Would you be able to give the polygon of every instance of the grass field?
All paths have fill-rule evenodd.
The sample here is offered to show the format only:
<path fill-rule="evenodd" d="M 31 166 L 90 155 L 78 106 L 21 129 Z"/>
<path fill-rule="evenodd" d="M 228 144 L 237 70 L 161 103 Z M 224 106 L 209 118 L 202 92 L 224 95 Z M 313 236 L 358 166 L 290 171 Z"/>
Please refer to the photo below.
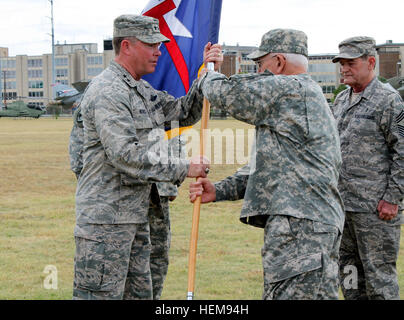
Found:
<path fill-rule="evenodd" d="M 0 123 L 0 299 L 34 299 L 71 299 L 72 292 L 74 245 L 73 229 L 75 220 L 74 197 L 76 180 L 69 168 L 67 148 L 72 123 L 71 119 L 47 119 L 31 120 L 1 118 Z M 262 289 L 262 269 L 260 252 L 263 240 L 263 230 L 239 223 L 239 215 L 242 201 L 203 205 L 201 213 L 197 261 L 197 273 L 195 294 L 197 299 L 261 299 Z M 170 256 L 170 266 L 163 293 L 162 299 L 186 299 L 189 243 L 193 206 L 189 203 L 187 194 L 189 179 L 181 186 L 179 196 L 171 207 L 172 241 Z M 241 165 L 213 164 L 210 176 L 213 181 L 221 179 L 233 173 Z M 242 129 L 246 132 L 250 127 L 237 121 L 226 121 L 212 120 L 209 127 L 223 130 L 227 128 Z M 398 265 L 401 293 L 404 298 L 404 242 L 402 236 L 401 249 Z M 46 288 L 48 273 L 43 271 L 50 265 L 57 268 L 57 289 Z"/>

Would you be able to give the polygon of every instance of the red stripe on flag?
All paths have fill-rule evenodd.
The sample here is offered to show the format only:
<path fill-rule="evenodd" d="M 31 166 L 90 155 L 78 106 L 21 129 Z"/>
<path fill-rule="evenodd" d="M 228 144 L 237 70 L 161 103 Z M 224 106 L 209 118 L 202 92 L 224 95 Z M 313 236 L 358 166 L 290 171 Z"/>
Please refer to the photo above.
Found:
<path fill-rule="evenodd" d="M 171 41 L 165 44 L 168 52 L 171 57 L 183 84 L 185 89 L 185 93 L 189 91 L 189 74 L 187 65 L 180 49 L 168 25 L 163 16 L 165 14 L 176 8 L 173 0 L 167 0 L 147 11 L 144 15 L 147 16 L 153 17 L 159 20 L 160 32 L 165 36 L 171 40 Z"/>

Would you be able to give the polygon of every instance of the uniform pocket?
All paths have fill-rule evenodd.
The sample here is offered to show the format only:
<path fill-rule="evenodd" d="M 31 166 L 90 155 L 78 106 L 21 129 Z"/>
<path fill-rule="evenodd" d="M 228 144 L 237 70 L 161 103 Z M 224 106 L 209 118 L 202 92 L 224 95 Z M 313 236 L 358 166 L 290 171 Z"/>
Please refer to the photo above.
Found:
<path fill-rule="evenodd" d="M 313 221 L 313 229 L 314 233 L 334 233 L 338 234 L 339 231 L 337 227 L 335 226 L 330 225 L 315 221 Z"/>
<path fill-rule="evenodd" d="M 264 266 L 266 281 L 270 283 L 273 283 L 285 280 L 301 274 L 319 269 L 322 267 L 322 254 L 320 251 L 319 253 L 311 254 L 298 257 L 291 259 L 280 259 L 269 264 L 265 264 Z"/>
<path fill-rule="evenodd" d="M 290 222 L 291 217 L 282 215 L 271 215 L 266 219 L 265 233 L 272 237 L 290 236 L 293 237 L 295 233 L 292 233 Z"/>
<path fill-rule="evenodd" d="M 108 278 L 106 259 L 106 244 L 103 242 L 76 236 L 76 246 L 75 269 L 75 280 L 77 287 L 83 288 L 92 291 L 109 291 L 113 283 Z"/>
<path fill-rule="evenodd" d="M 154 126 L 151 119 L 146 115 L 135 115 L 134 118 L 134 127 L 137 129 L 150 129 L 154 128 Z"/>
<path fill-rule="evenodd" d="M 114 223 L 144 223 L 147 219 L 147 214 L 150 200 L 150 196 L 151 184 L 135 179 L 131 179 L 121 174 L 121 180 L 119 192 L 119 205 L 118 213 L 115 218 Z"/>

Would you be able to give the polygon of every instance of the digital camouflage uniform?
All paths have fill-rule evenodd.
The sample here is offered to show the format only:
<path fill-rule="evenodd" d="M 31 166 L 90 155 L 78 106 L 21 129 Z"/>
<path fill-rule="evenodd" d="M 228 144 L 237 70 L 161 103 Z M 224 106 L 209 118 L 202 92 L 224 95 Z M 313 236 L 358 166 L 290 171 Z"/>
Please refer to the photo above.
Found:
<path fill-rule="evenodd" d="M 153 299 L 153 294 L 150 271 L 150 262 L 151 244 L 149 222 L 150 212 L 161 214 L 158 218 L 164 220 L 162 203 L 155 182 L 167 182 L 180 185 L 188 173 L 189 161 L 167 156 L 164 128 L 173 121 L 179 121 L 178 126 L 187 126 L 195 124 L 201 117 L 203 97 L 195 82 L 185 97 L 176 99 L 165 92 L 154 90 L 145 80 L 136 81 L 129 72 L 116 62 L 111 62 L 110 66 L 91 81 L 80 104 L 83 123 L 83 168 L 80 174 L 76 194 L 76 220 L 75 235 L 76 241 L 75 272 L 73 294 L 74 299 Z M 158 20 L 147 17 L 126 15 L 116 19 L 114 23 L 114 36 L 125 37 L 144 30 L 144 37 L 136 34 L 137 38 L 146 42 L 155 36 L 164 42 L 164 37 L 159 33 Z"/>
<path fill-rule="evenodd" d="M 344 219 L 342 201 L 337 189 L 338 173 L 341 163 L 339 140 L 335 122 L 320 87 L 307 74 L 291 75 L 274 75 L 266 70 L 263 74 L 248 74 L 231 76 L 228 80 L 223 74 L 209 72 L 203 79 L 202 86 L 204 94 L 213 106 L 219 107 L 238 120 L 254 125 L 256 130 L 255 150 L 248 166 L 241 169 L 236 174 L 216 183 L 216 201 L 244 199 L 241 215 L 242 222 L 265 228 L 262 252 L 264 275 L 264 288 L 263 299 L 338 299 L 338 253 Z M 273 30 L 264 35 L 258 54 L 253 53 L 253 59 L 271 52 L 286 52 L 307 54 L 306 36 L 302 32 L 291 30 Z"/>
<path fill-rule="evenodd" d="M 400 239 L 400 214 L 390 222 L 379 219 L 377 208 L 380 199 L 393 204 L 400 204 L 404 193 L 404 106 L 401 97 L 391 86 L 382 83 L 375 77 L 362 93 L 351 102 L 352 89 L 348 88 L 337 96 L 333 109 L 340 135 L 343 164 L 340 172 L 339 189 L 343 198 L 346 212 L 346 221 L 341 245 L 340 264 L 341 288 L 346 299 L 399 299 L 399 291 L 396 268 Z M 341 58 L 356 58 L 355 51 L 360 56 L 365 53 L 375 55 L 374 40 L 366 37 L 355 37 L 343 41 L 340 45 L 341 54 L 334 59 L 335 63 Z"/>
<path fill-rule="evenodd" d="M 178 190 L 177 186 L 171 183 L 163 182 L 157 182 L 156 184 L 160 200 L 161 206 L 155 205 L 151 201 L 149 209 L 150 239 L 152 247 L 150 257 L 150 266 L 153 290 L 153 299 L 160 299 L 163 288 L 163 284 L 168 271 L 169 257 L 169 251 L 171 240 L 169 209 L 169 198 L 178 196 Z M 81 108 L 79 106 L 73 116 L 73 126 L 70 137 L 69 148 L 70 165 L 72 170 L 78 179 L 83 167 L 83 161 L 82 157 L 83 149 L 83 125 L 81 115 Z M 169 153 L 171 149 L 174 157 L 185 158 L 185 144 L 181 136 L 176 136 L 169 140 Z M 162 214 L 159 210 L 163 210 Z"/>

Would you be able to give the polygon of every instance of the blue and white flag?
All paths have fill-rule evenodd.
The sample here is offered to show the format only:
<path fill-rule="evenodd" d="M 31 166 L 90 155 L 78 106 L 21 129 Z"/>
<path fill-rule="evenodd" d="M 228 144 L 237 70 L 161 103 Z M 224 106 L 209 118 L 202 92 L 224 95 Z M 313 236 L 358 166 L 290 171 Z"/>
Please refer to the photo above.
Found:
<path fill-rule="evenodd" d="M 159 19 L 160 32 L 171 40 L 170 42 L 162 45 L 161 50 L 162 54 L 160 58 L 155 72 L 142 78 L 148 81 L 156 90 L 164 90 L 177 98 L 185 95 L 196 78 L 203 63 L 203 50 L 206 43 L 210 41 L 213 44 L 218 42 L 218 38 L 220 23 L 222 0 L 151 0 L 141 14 Z"/>

